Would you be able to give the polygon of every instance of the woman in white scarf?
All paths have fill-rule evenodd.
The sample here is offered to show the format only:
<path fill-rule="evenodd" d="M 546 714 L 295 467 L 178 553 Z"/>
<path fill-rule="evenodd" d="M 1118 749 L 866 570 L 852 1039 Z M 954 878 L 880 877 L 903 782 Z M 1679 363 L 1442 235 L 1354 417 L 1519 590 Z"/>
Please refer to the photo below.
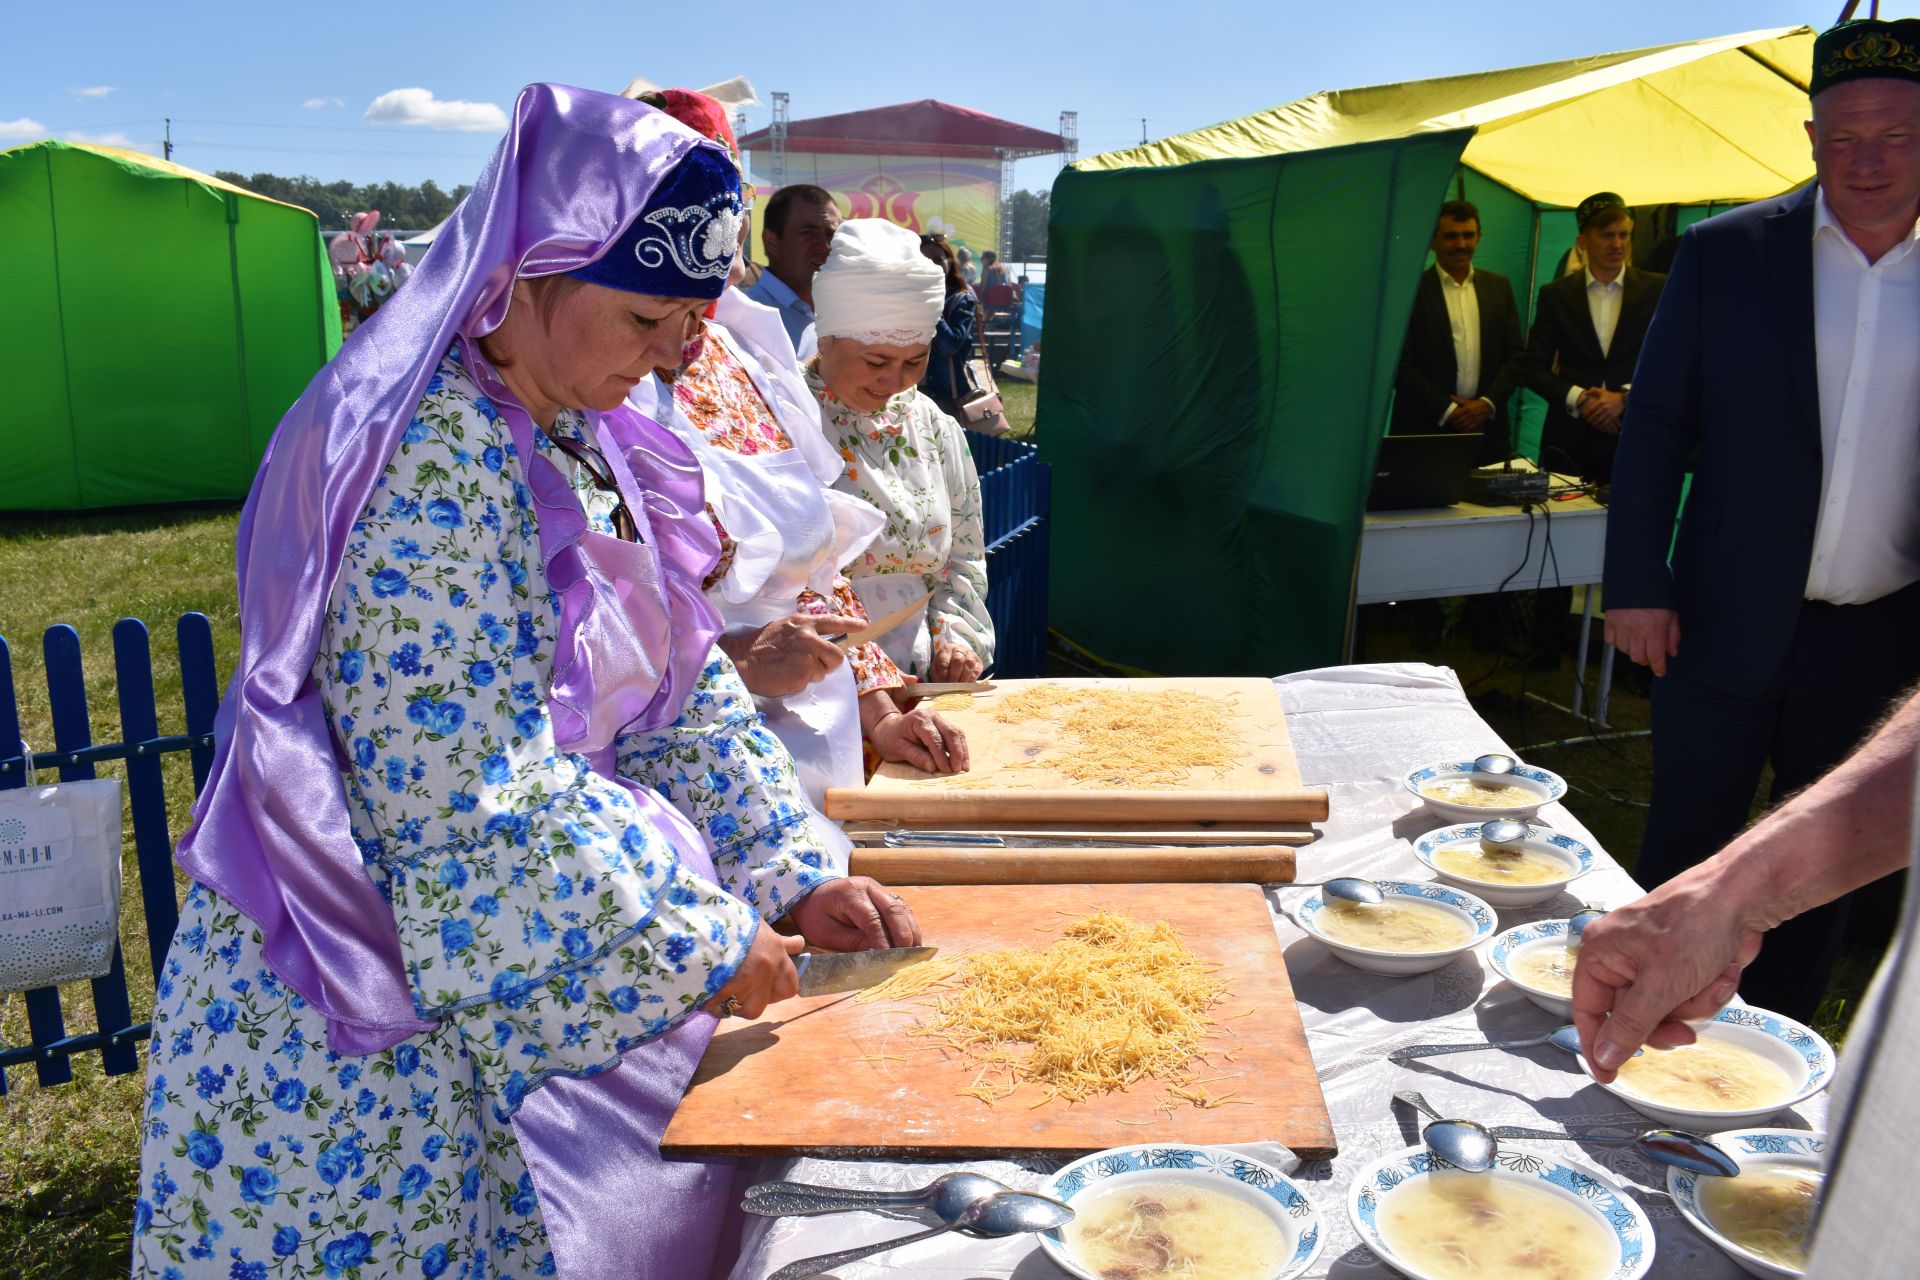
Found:
<path fill-rule="evenodd" d="M 986 604 L 985 545 L 978 478 L 961 427 L 917 390 L 944 301 L 944 274 L 921 254 L 918 235 L 883 219 L 855 219 L 843 223 L 813 284 L 820 352 L 807 368 L 807 382 L 820 404 L 823 429 L 846 465 L 833 487 L 876 506 L 885 515 L 885 526 L 845 570 L 871 617 L 884 618 L 927 596 L 926 608 L 879 639 L 882 648 L 901 668 L 924 681 L 976 680 L 993 660 L 994 632 Z"/>

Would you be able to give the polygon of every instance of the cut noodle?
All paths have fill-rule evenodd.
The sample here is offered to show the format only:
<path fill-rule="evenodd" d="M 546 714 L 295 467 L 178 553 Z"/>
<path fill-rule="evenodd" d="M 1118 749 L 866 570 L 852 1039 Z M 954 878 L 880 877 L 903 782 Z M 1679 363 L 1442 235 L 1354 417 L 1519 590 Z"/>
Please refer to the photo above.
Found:
<path fill-rule="evenodd" d="M 1072 1102 L 1127 1088 L 1149 1076 L 1165 1083 L 1171 1097 L 1205 1110 L 1227 1101 L 1208 1093 L 1203 1085 L 1229 1077 L 1194 1078 L 1204 1042 L 1217 1028 L 1208 1013 L 1228 995 L 1211 966 L 1196 958 L 1169 923 L 1145 924 L 1104 911 L 1068 923 L 1060 940 L 1045 948 L 1023 947 L 920 963 L 855 998 L 861 1002 L 920 998 L 933 1006 L 927 1018 L 908 1034 L 938 1039 L 979 1063 L 980 1073 L 962 1093 L 990 1104 L 1029 1083 L 1045 1091 L 1034 1107 L 1059 1098 Z"/>

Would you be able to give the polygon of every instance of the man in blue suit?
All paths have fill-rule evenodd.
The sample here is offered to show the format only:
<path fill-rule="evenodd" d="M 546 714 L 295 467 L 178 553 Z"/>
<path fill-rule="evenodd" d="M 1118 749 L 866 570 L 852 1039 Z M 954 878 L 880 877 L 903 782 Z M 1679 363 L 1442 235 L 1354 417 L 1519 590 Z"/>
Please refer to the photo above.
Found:
<path fill-rule="evenodd" d="M 1653 699 L 1654 784 L 1637 878 L 1654 886 L 1714 853 L 1746 823 L 1764 765 L 1772 763 L 1774 800 L 1810 783 L 1846 755 L 1920 674 L 1920 120 L 1920 20 L 1844 22 L 1816 39 L 1811 89 L 1816 186 L 1710 219 L 1685 233 L 1638 365 L 1615 464 L 1604 576 L 1608 639 L 1656 674 Z M 1749 1002 L 1805 1020 L 1814 1013 L 1839 946 L 1848 908 L 1844 901 L 1776 929 L 1739 988 Z M 1675 540 L 1673 522 L 1687 470 L 1694 481 Z"/>

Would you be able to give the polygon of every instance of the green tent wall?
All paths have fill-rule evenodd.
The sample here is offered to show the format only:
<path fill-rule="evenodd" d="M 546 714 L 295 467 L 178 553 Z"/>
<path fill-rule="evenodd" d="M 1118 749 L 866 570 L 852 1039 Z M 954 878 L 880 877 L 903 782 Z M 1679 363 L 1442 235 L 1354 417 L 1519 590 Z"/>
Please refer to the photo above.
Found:
<path fill-rule="evenodd" d="M 243 497 L 279 418 L 341 343 L 339 314 L 315 215 L 150 157 L 106 147 L 45 141 L 0 152 L 0 242 L 9 246 L 6 304 L 0 311 L 0 378 L 13 408 L 0 423 L 0 510 L 89 508 Z"/>
<path fill-rule="evenodd" d="M 1294 670 L 1339 651 L 1345 615 L 1327 602 L 1346 598 L 1377 424 L 1384 420 L 1407 315 L 1432 228 L 1434 192 L 1444 189 L 1470 133 L 1458 131 L 1311 152 L 1102 173 L 1065 170 L 1053 188 L 1038 441 L 1054 472 L 1050 625 L 1106 662 L 1171 675 Z"/>
<path fill-rule="evenodd" d="M 1076 646 L 1122 669 L 1159 674 L 1274 674 L 1340 661 L 1364 506 L 1406 322 L 1440 202 L 1461 193 L 1482 209 L 1481 265 L 1512 277 L 1524 313 L 1574 237 L 1571 204 L 1605 186 L 1637 205 L 1679 205 L 1676 230 L 1721 207 L 1787 191 L 1812 175 L 1803 134 L 1812 31 L 1796 27 L 1417 83 L 1323 93 L 1247 118 L 1079 162 L 1054 183 L 1037 443 L 1053 468 L 1049 625 Z M 1536 448 L 1544 409 L 1530 394 L 1520 397 L 1519 443 Z"/>

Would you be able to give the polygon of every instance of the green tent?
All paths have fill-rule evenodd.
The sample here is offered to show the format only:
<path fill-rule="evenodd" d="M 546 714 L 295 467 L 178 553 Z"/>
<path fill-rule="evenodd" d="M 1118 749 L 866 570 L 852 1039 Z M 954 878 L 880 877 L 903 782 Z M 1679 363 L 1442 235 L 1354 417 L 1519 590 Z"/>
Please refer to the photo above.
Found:
<path fill-rule="evenodd" d="M 1720 206 L 1781 194 L 1813 176 L 1804 132 L 1813 32 L 1797 27 L 1430 81 L 1325 93 L 1219 126 L 1079 162 L 1053 188 L 1038 440 L 1054 471 L 1050 625 L 1072 643 L 1121 668 L 1170 674 L 1287 672 L 1340 660 L 1363 506 L 1388 411 L 1398 355 L 1438 205 L 1461 193 L 1483 210 L 1482 265 L 1512 276 L 1525 311 L 1573 238 L 1571 207 L 1595 189 L 1616 189 L 1634 206 L 1676 205 L 1679 227 Z M 1539 437 L 1537 401 L 1521 436 Z"/>
<path fill-rule="evenodd" d="M 314 214 L 137 152 L 46 140 L 0 152 L 0 242 L 8 246 L 6 305 L 0 312 L 0 385 L 6 386 L 12 408 L 0 425 L 0 510 L 89 508 L 244 496 L 277 421 L 341 342 L 338 304 Z"/>

